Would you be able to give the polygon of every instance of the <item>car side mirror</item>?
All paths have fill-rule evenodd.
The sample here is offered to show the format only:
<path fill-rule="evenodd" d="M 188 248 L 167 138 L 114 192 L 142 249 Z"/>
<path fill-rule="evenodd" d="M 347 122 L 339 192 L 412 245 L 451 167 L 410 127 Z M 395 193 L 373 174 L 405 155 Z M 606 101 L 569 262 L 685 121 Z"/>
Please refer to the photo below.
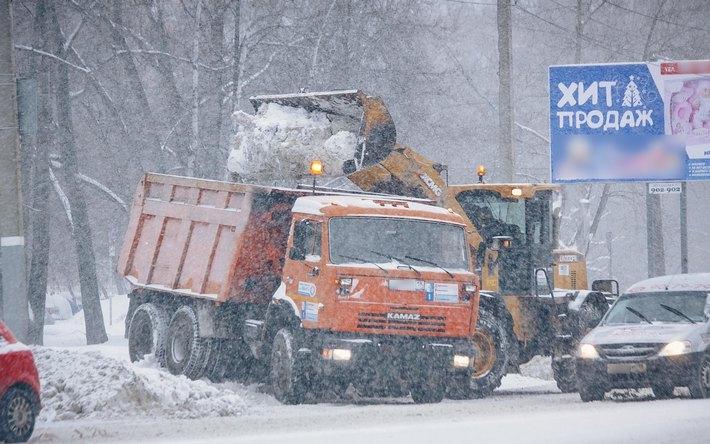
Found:
<path fill-rule="evenodd" d="M 613 295 L 615 297 L 619 297 L 619 285 L 617 280 L 611 279 L 604 279 L 602 280 L 596 280 L 592 282 L 592 291 L 594 291 Z"/>

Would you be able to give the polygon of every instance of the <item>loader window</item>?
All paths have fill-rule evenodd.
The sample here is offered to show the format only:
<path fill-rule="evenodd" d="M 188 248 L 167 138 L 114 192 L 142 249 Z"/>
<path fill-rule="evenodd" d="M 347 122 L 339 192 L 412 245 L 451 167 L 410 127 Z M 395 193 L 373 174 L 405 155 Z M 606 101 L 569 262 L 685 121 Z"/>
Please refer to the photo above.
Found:
<path fill-rule="evenodd" d="M 293 245 L 290 251 L 289 257 L 293 260 L 301 260 L 316 261 L 320 260 L 321 252 L 322 223 L 310 220 L 303 220 L 297 222 L 294 228 L 293 241 Z"/>

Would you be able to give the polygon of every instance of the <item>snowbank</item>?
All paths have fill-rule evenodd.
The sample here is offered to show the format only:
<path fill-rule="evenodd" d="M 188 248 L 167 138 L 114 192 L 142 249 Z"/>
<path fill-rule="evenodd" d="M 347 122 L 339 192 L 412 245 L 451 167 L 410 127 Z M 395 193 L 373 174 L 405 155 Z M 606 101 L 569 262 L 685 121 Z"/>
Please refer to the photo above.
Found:
<path fill-rule="evenodd" d="M 44 421 L 65 420 L 84 418 L 104 419 L 136 416 L 190 418 L 239 415 L 245 411 L 247 406 L 243 395 L 229 389 L 213 385 L 205 381 L 192 381 L 183 376 L 175 376 L 159 369 L 145 366 L 137 366 L 108 357 L 98 352 L 83 352 L 76 350 L 62 350 L 40 347 L 34 347 L 33 351 L 41 380 L 42 391 L 41 395 L 43 408 L 39 419 Z"/>
<path fill-rule="evenodd" d="M 354 158 L 357 142 L 356 134 L 338 127 L 331 122 L 326 113 L 285 106 L 274 103 L 263 103 L 255 115 L 238 111 L 233 116 L 237 129 L 234 145 L 230 153 L 227 165 L 229 171 L 237 174 L 241 178 L 253 182 L 270 183 L 287 178 L 296 179 L 308 173 L 311 160 L 318 159 L 322 161 L 325 175 L 341 175 L 343 164 L 348 160 Z"/>
<path fill-rule="evenodd" d="M 545 380 L 554 380 L 554 377 L 551 364 L 551 358 L 537 355 L 533 357 L 528 363 L 519 366 L 520 374 L 524 376 Z"/>

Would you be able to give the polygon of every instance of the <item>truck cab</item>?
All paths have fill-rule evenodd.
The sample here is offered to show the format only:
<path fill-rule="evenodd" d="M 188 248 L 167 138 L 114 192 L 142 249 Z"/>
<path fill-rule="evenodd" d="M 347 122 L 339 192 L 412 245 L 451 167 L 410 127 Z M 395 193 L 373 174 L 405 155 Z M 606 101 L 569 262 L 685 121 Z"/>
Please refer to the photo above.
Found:
<path fill-rule="evenodd" d="M 311 371 L 328 380 L 330 385 L 352 381 L 364 392 L 370 394 L 406 394 L 410 389 L 416 399 L 419 385 L 441 377 L 442 384 L 423 391 L 422 398 L 443 396 L 443 381 L 447 373 L 466 372 L 472 367 L 475 352 L 466 339 L 475 328 L 478 303 L 478 279 L 472 272 L 464 223 L 460 216 L 447 210 L 417 202 L 372 196 L 308 196 L 298 198 L 293 205 L 293 218 L 283 272 L 283 282 L 274 295 L 276 304 L 287 305 L 299 319 L 298 338 L 300 350 L 305 349 Z"/>

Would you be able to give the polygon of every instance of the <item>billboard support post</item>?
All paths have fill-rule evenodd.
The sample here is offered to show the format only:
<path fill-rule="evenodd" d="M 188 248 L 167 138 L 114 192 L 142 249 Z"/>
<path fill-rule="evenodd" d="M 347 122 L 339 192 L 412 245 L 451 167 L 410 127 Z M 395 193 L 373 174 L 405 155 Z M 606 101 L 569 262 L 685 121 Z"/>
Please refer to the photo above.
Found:
<path fill-rule="evenodd" d="M 681 273 L 685 274 L 688 273 L 688 243 L 687 220 L 687 184 L 684 180 L 681 185 L 682 187 L 680 197 L 680 245 L 681 267 Z"/>

